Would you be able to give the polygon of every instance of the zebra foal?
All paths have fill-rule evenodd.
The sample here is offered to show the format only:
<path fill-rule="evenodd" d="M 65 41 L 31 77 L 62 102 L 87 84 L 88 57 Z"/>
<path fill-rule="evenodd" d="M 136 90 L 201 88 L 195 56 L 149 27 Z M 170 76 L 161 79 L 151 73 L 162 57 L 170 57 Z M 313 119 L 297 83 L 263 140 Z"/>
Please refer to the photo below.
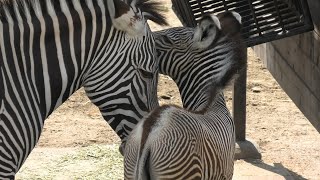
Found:
<path fill-rule="evenodd" d="M 16 173 L 38 141 L 46 118 L 73 93 L 83 85 L 87 95 L 94 104 L 98 106 L 104 118 L 123 140 L 131 129 L 141 118 L 158 105 L 156 93 L 158 66 L 158 62 L 155 56 L 155 44 L 154 37 L 146 21 L 150 19 L 159 24 L 166 24 L 165 20 L 161 14 L 158 3 L 153 3 L 148 0 L 128 0 L 124 2 L 118 0 L 9 0 L 0 2 L 0 179 L 14 179 Z"/>
<path fill-rule="evenodd" d="M 165 105 L 155 109 L 136 126 L 129 136 L 124 151 L 125 179 L 201 179 L 205 180 L 212 179 L 232 179 L 233 172 L 235 144 L 234 123 L 227 108 L 221 91 L 238 71 L 246 67 L 246 47 L 240 35 L 241 19 L 240 14 L 233 12 L 225 12 L 217 16 L 209 15 L 201 19 L 197 28 L 174 28 L 157 32 L 156 39 L 158 54 L 160 61 L 159 69 L 161 73 L 168 75 L 177 83 L 185 109 L 172 105 Z"/>

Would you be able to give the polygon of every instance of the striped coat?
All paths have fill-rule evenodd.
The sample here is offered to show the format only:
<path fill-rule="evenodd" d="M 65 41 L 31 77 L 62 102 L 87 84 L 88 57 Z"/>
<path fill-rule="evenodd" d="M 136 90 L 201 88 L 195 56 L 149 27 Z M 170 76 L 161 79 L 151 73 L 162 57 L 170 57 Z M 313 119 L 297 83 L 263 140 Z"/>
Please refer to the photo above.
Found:
<path fill-rule="evenodd" d="M 212 179 L 232 179 L 233 171 L 233 162 L 235 146 L 234 123 L 227 108 L 221 91 L 234 76 L 246 66 L 246 48 L 240 35 L 240 28 L 241 18 L 239 14 L 234 12 L 226 12 L 215 16 L 207 16 L 202 19 L 196 29 L 184 28 L 174 28 L 158 32 L 157 43 L 158 54 L 160 58 L 160 72 L 169 75 L 177 84 L 179 88 L 184 107 L 182 108 L 172 105 L 165 105 L 155 109 L 137 125 L 130 135 L 124 151 L 125 179 L 201 179 L 205 180 Z"/>
<path fill-rule="evenodd" d="M 165 24 L 165 20 L 158 11 L 158 4 L 148 2 L 148 0 L 127 0 L 128 4 L 118 0 L 9 0 L 0 2 L 0 179 L 14 179 L 15 174 L 19 169 L 39 139 L 45 119 L 71 95 L 78 89 L 83 86 L 89 98 L 99 109 L 106 120 L 119 136 L 124 140 L 136 123 L 151 110 L 158 106 L 156 93 L 158 66 L 158 62 L 155 53 L 155 44 L 154 37 L 146 23 L 147 18 L 161 24 Z"/>

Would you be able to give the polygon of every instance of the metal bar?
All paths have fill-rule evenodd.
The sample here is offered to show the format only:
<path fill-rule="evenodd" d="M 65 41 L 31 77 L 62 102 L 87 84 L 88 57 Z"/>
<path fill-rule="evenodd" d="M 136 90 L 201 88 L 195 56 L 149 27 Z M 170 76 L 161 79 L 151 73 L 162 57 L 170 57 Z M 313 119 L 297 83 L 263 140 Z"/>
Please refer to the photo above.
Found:
<path fill-rule="evenodd" d="M 287 37 L 288 37 L 299 34 L 303 33 L 307 31 L 311 31 L 313 30 L 313 26 L 310 26 L 308 29 L 304 28 L 300 28 L 293 31 L 290 31 L 285 34 L 281 36 L 274 34 L 275 35 L 269 34 L 267 35 L 269 36 L 264 36 L 263 38 L 258 36 L 254 38 L 252 38 L 246 39 L 246 41 L 247 47 L 251 47 L 256 45 L 281 39 Z"/>
<path fill-rule="evenodd" d="M 252 0 L 248 0 L 252 15 L 253 15 L 254 20 L 256 24 L 256 27 L 259 32 L 259 35 L 262 36 L 262 34 L 260 30 L 259 25 L 255 12 L 254 8 L 252 4 L 253 3 Z"/>
<path fill-rule="evenodd" d="M 199 9 L 200 9 L 201 13 L 202 16 L 204 13 L 205 13 L 202 6 L 201 0 L 197 0 Z"/>
<path fill-rule="evenodd" d="M 286 33 L 286 30 L 285 25 L 282 18 L 282 14 L 280 12 L 278 5 L 278 1 L 277 0 L 273 0 L 274 2 L 275 7 L 279 18 L 280 24 L 282 28 L 283 33 Z"/>
<path fill-rule="evenodd" d="M 225 10 L 228 10 L 227 5 L 225 1 L 226 0 L 223 0 L 223 5 Z"/>
<path fill-rule="evenodd" d="M 237 1 L 231 0 L 177 0 L 171 0 L 176 7 L 175 10 L 176 14 L 180 14 L 179 18 L 185 26 L 192 27 L 196 26 L 197 22 L 204 13 L 212 12 L 216 13 L 224 11 L 225 8 L 231 8 L 239 13 L 243 16 L 243 27 L 242 34 L 246 41 L 248 47 L 294 35 L 313 30 L 313 25 L 307 2 L 306 0 L 241 0 Z M 274 24 L 276 20 L 279 24 Z M 271 12 L 272 16 L 268 16 Z"/>

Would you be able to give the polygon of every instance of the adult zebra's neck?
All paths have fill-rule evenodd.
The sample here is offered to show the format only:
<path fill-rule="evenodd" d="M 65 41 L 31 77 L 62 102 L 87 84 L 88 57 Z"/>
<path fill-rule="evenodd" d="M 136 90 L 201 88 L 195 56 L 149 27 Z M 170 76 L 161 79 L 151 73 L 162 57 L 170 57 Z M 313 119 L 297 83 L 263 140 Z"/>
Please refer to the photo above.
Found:
<path fill-rule="evenodd" d="M 42 117 L 45 118 L 55 109 L 60 105 L 74 92 L 81 87 L 92 66 L 93 60 L 102 56 L 102 49 L 108 37 L 107 36 L 111 29 L 111 23 L 104 0 L 34 0 L 30 1 L 20 0 L 18 1 L 11 1 L 0 6 L 1 19 L 0 26 L 1 52 L 4 64 L 4 72 L 12 85 L 21 91 L 25 96 L 30 98 L 29 102 L 37 102 Z"/>

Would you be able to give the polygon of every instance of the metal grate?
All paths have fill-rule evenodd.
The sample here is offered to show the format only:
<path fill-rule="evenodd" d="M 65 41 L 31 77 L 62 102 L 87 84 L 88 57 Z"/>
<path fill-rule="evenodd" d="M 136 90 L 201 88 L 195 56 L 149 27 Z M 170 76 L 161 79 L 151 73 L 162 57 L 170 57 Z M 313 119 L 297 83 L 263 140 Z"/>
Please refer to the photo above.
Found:
<path fill-rule="evenodd" d="M 306 0 L 172 0 L 173 5 L 173 9 L 184 26 L 193 27 L 197 25 L 197 21 L 205 14 L 210 13 L 216 14 L 227 10 L 238 12 L 242 17 L 243 25 L 242 34 L 246 41 L 248 47 L 275 40 L 280 39 L 313 30 L 313 25 L 308 5 Z"/>

